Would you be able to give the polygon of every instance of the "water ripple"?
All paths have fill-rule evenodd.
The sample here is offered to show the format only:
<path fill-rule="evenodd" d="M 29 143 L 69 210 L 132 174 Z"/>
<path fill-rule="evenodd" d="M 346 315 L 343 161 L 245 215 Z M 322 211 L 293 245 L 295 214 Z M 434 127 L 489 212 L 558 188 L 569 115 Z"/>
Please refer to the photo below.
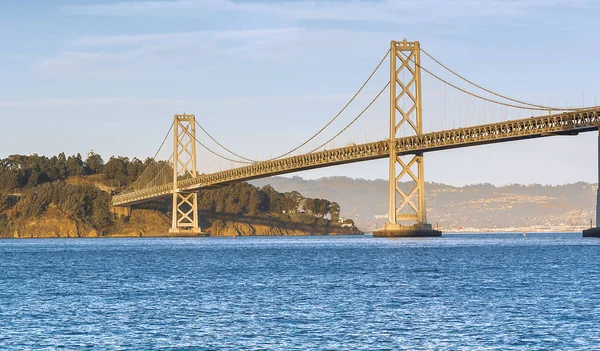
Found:
<path fill-rule="evenodd" d="M 0 247 L 0 350 L 83 350 L 265 350 L 592 350 L 600 346 L 600 281 L 599 271 L 600 240 L 584 239 L 578 234 L 530 234 L 526 237 L 503 234 L 499 235 L 448 235 L 442 238 L 397 240 L 356 237 L 319 237 L 136 239 L 106 239 L 2 240 Z"/>

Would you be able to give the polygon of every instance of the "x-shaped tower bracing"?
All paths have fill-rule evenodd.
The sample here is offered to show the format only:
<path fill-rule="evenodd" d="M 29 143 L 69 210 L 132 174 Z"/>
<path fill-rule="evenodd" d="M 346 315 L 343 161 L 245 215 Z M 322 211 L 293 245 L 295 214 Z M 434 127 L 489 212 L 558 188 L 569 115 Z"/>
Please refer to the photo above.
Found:
<path fill-rule="evenodd" d="M 129 205 L 172 194 L 173 204 L 172 232 L 178 233 L 182 231 L 199 233 L 197 208 L 198 200 L 197 191 L 203 188 L 315 168 L 389 157 L 388 221 L 383 231 L 395 232 L 401 230 L 401 224 L 413 224 L 416 229 L 430 231 L 431 227 L 426 220 L 425 192 L 423 152 L 562 134 L 570 135 L 598 129 L 600 108 L 573 110 L 562 113 L 455 129 L 424 134 L 422 130 L 422 107 L 420 49 L 420 42 L 409 42 L 405 40 L 400 42 L 392 41 L 390 48 L 390 107 L 389 140 L 380 141 L 261 162 L 212 174 L 198 176 L 196 166 L 196 124 L 194 115 L 174 115 L 173 183 L 140 190 L 116 196 L 113 200 L 114 207 Z M 600 207 L 600 194 L 597 201 Z"/>
<path fill-rule="evenodd" d="M 178 233 L 183 230 L 195 233 L 200 233 L 198 222 L 198 196 L 196 191 L 188 192 L 178 190 L 178 180 L 181 178 L 197 177 L 196 147 L 195 126 L 195 116 L 184 114 L 174 116 L 174 142 L 173 165 L 173 199 L 172 226 L 169 232 Z"/>
<path fill-rule="evenodd" d="M 388 223 L 384 226 L 384 230 L 398 230 L 402 221 L 415 221 L 421 225 L 426 225 L 424 170 L 423 153 L 418 153 L 406 159 L 397 154 L 396 141 L 399 133 L 420 136 L 422 132 L 422 107 L 421 84 L 420 55 L 420 42 L 409 42 L 405 40 L 401 42 L 392 41 L 390 47 L 390 93 L 389 182 Z M 402 189 L 401 182 L 409 185 L 409 189 Z"/>

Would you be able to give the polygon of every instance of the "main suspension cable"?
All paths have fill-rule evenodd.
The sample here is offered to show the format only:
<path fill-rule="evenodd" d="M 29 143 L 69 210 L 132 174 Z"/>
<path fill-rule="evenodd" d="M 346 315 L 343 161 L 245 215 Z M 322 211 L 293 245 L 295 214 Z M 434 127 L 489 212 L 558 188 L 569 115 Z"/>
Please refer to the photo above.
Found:
<path fill-rule="evenodd" d="M 547 108 L 529 107 L 511 104 L 499 101 L 484 97 L 474 93 L 470 92 L 451 83 L 428 70 L 420 64 L 417 64 L 414 60 L 414 58 L 408 58 L 410 57 L 402 52 L 400 52 L 404 57 L 411 60 L 415 65 L 415 66 L 419 67 L 424 71 L 440 81 L 448 85 L 453 88 L 471 96 L 493 103 L 505 106 L 510 107 L 527 110 L 548 111 L 549 109 Z"/>
<path fill-rule="evenodd" d="M 425 50 L 421 48 L 421 51 L 427 56 L 442 67 L 457 77 L 466 82 L 484 91 L 501 98 L 517 103 L 547 110 L 562 111 L 569 111 L 578 110 L 578 108 L 555 108 L 548 106 L 534 104 L 519 100 L 515 99 L 509 97 L 495 92 L 485 88 L 481 86 L 459 74 L 442 63 L 431 55 Z"/>
<path fill-rule="evenodd" d="M 158 156 L 169 136 L 173 128 L 173 124 L 171 124 L 169 129 L 154 156 L 152 159 L 154 162 Z M 152 165 L 152 162 L 140 175 L 137 179 L 137 180 L 133 182 L 130 186 L 126 188 L 124 192 L 127 192 L 132 187 L 139 182 Z"/>
<path fill-rule="evenodd" d="M 230 161 L 236 163 L 245 164 L 249 164 L 256 163 L 253 161 L 249 161 L 235 160 L 222 155 L 211 149 L 197 139 L 195 135 L 191 135 L 194 140 L 201 146 L 208 151 L 214 155 L 225 160 Z"/>
<path fill-rule="evenodd" d="M 362 110 L 360 114 L 356 117 L 345 127 L 339 132 L 327 141 L 316 148 L 310 151 L 309 153 L 312 153 L 316 151 L 324 146 L 333 140 L 345 131 L 364 114 L 381 95 L 388 87 L 389 87 L 390 83 L 389 81 L 384 87 L 368 105 Z"/>
<path fill-rule="evenodd" d="M 261 161 L 253 160 L 242 156 L 236 153 L 225 147 L 209 134 L 203 127 L 198 124 L 204 133 L 208 135 L 211 140 L 212 140 L 224 149 L 235 156 L 247 161 L 254 162 L 263 162 L 270 161 L 282 158 L 291 154 L 307 144 L 314 139 L 319 135 L 327 128 L 343 113 L 362 91 L 372 78 L 379 69 L 390 53 L 389 49 L 373 71 L 359 89 L 338 113 L 324 126 L 317 132 L 308 139 L 298 146 L 292 149 L 287 152 L 276 157 Z"/>
<path fill-rule="evenodd" d="M 257 162 L 257 161 L 247 158 L 236 153 L 229 149 L 223 145 L 218 141 L 200 125 L 198 121 L 196 119 L 196 122 L 195 122 L 200 129 L 213 141 L 222 148 L 230 153 L 235 156 L 240 158 L 241 159 L 251 162 Z"/>
<path fill-rule="evenodd" d="M 363 116 L 366 111 L 373 105 L 385 90 L 389 87 L 390 83 L 388 82 L 383 88 L 357 116 L 347 125 L 339 132 L 324 143 L 308 152 L 308 153 L 312 153 L 316 151 L 332 141 L 333 140 L 340 135 L 356 122 L 359 118 Z M 249 164 L 253 164 L 258 162 L 250 162 L 232 159 L 222 155 L 215 151 L 211 149 L 198 140 L 194 135 L 193 139 L 201 146 L 208 151 L 216 156 L 229 161 L 236 163 Z M 266 162 L 276 160 L 277 158 L 272 159 L 260 162 Z"/>
<path fill-rule="evenodd" d="M 170 164 L 172 164 L 171 161 L 172 161 L 174 157 L 174 152 L 170 157 L 165 163 L 163 166 L 163 167 L 155 176 L 149 183 L 151 183 L 158 178 L 166 167 Z M 175 167 L 174 163 L 173 166 L 174 167 Z"/>

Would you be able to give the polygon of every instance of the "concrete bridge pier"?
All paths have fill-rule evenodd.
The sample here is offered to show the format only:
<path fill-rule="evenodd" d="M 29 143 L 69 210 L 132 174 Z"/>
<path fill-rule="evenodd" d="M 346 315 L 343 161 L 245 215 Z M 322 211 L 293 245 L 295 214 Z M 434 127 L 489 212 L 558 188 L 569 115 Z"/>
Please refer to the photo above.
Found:
<path fill-rule="evenodd" d="M 583 237 L 600 237 L 600 130 L 599 128 L 598 135 L 598 186 L 597 193 L 596 216 L 596 227 L 588 229 L 583 231 Z"/>
<path fill-rule="evenodd" d="M 117 216 L 121 216 L 130 217 L 131 215 L 131 207 L 129 206 L 112 206 L 111 208 L 111 212 Z"/>
<path fill-rule="evenodd" d="M 442 237 L 442 232 L 438 230 L 433 229 L 432 225 L 427 223 L 417 224 L 410 226 L 402 226 L 398 224 L 391 224 L 389 223 L 384 225 L 383 229 L 379 231 L 375 231 L 373 234 L 374 237 Z"/>

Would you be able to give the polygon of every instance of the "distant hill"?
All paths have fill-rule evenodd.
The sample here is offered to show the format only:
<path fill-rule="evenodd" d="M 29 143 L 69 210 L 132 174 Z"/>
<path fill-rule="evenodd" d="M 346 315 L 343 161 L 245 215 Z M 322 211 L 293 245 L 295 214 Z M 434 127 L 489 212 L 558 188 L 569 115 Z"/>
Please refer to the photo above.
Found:
<path fill-rule="evenodd" d="M 557 186 L 535 185 L 512 185 L 497 187 L 490 184 L 481 184 L 458 187 L 436 183 L 426 183 L 426 195 L 428 223 L 437 224 L 444 230 L 463 230 L 467 229 L 494 230 L 515 228 L 523 228 L 563 230 L 578 230 L 589 226 L 591 218 L 595 218 L 596 193 L 597 185 L 581 182 Z M 342 217 L 353 218 L 362 230 L 371 230 L 380 228 L 384 221 L 387 210 L 387 197 L 388 183 L 384 180 L 353 179 L 346 177 L 330 177 L 313 180 L 306 180 L 300 177 L 273 177 L 252 181 L 254 185 L 261 186 L 269 184 L 279 192 L 297 191 L 308 197 L 324 198 L 340 203 Z"/>

